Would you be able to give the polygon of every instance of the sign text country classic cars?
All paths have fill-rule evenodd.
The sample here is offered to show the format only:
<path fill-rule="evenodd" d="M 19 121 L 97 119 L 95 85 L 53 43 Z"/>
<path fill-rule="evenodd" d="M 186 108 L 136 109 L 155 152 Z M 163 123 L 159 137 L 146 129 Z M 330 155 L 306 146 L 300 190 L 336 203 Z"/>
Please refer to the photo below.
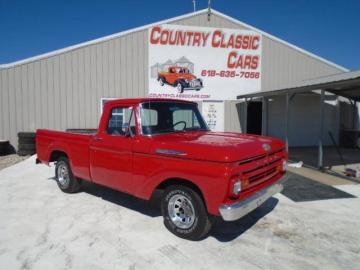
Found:
<path fill-rule="evenodd" d="M 254 31 L 231 29 L 169 25 L 152 26 L 149 30 L 149 97 L 176 98 L 195 100 L 235 100 L 237 95 L 244 93 L 256 92 L 261 90 L 261 70 L 262 36 Z"/>

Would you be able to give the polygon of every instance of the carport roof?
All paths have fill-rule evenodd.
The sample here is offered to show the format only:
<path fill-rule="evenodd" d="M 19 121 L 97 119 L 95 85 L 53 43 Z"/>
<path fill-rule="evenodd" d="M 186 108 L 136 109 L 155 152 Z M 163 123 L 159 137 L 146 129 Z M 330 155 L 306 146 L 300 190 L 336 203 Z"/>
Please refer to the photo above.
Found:
<path fill-rule="evenodd" d="M 355 101 L 360 101 L 360 69 L 355 71 L 345 72 L 327 76 L 320 77 L 308 80 L 302 81 L 296 84 L 286 87 L 278 89 L 267 91 L 263 91 L 242 95 L 237 96 L 237 99 L 273 96 L 289 93 L 292 94 L 300 93 L 309 92 L 322 89 L 328 92 L 351 99 Z"/>

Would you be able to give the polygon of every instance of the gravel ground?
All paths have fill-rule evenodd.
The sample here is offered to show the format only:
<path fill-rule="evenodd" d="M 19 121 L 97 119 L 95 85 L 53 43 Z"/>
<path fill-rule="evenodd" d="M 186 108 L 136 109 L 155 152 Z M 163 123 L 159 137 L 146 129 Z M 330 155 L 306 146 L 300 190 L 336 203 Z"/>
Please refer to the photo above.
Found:
<path fill-rule="evenodd" d="M 0 170 L 11 166 L 28 158 L 30 157 L 28 156 L 20 156 L 16 154 L 10 154 L 12 155 L 0 156 Z"/>
<path fill-rule="evenodd" d="M 218 221 L 208 237 L 202 241 L 192 242 L 175 237 L 164 228 L 161 215 L 158 208 L 151 207 L 149 203 L 118 192 L 91 184 L 85 185 L 84 190 L 76 194 L 65 194 L 59 190 L 53 177 L 55 168 L 35 164 L 35 156 L 0 172 L 0 269 L 87 269 L 172 269 L 251 269 L 342 269 L 351 270 L 360 269 L 360 198 L 316 201 L 301 203 L 295 203 L 280 194 L 270 199 L 258 209 L 238 221 L 229 223 Z M 360 185 L 341 185 L 341 189 L 356 196 L 360 196 Z"/>

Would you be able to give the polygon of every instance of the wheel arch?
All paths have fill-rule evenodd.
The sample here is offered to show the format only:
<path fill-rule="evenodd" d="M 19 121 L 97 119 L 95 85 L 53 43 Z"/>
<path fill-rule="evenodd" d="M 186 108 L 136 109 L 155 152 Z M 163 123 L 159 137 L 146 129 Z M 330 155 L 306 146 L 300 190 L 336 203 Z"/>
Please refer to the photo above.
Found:
<path fill-rule="evenodd" d="M 202 199 L 205 205 L 205 206 L 207 210 L 207 202 L 203 192 L 199 186 L 192 181 L 187 179 L 182 178 L 178 178 L 174 177 L 175 178 L 171 178 L 165 179 L 159 183 L 156 187 L 153 192 L 154 195 L 155 191 L 164 190 L 168 187 L 174 185 L 182 185 L 190 188 L 197 192 Z"/>
<path fill-rule="evenodd" d="M 62 150 L 54 150 L 50 153 L 49 162 L 53 162 L 57 161 L 60 157 L 65 157 L 69 159 L 69 156 L 66 152 Z"/>

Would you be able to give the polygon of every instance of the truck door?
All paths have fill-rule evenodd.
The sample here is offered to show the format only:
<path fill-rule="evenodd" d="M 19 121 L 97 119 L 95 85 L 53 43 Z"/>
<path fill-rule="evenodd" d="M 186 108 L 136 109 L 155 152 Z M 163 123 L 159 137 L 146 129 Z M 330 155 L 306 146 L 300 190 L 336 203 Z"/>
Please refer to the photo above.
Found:
<path fill-rule="evenodd" d="M 135 134 L 135 117 L 133 107 L 129 106 L 117 106 L 106 112 L 109 115 L 103 119 L 108 119 L 106 125 L 99 129 L 99 133 L 94 138 L 90 146 L 90 170 L 93 181 L 99 184 L 107 186 L 118 190 L 127 192 L 131 191 L 132 185 L 133 163 L 133 155 L 132 151 L 133 143 L 133 138 Z"/>

